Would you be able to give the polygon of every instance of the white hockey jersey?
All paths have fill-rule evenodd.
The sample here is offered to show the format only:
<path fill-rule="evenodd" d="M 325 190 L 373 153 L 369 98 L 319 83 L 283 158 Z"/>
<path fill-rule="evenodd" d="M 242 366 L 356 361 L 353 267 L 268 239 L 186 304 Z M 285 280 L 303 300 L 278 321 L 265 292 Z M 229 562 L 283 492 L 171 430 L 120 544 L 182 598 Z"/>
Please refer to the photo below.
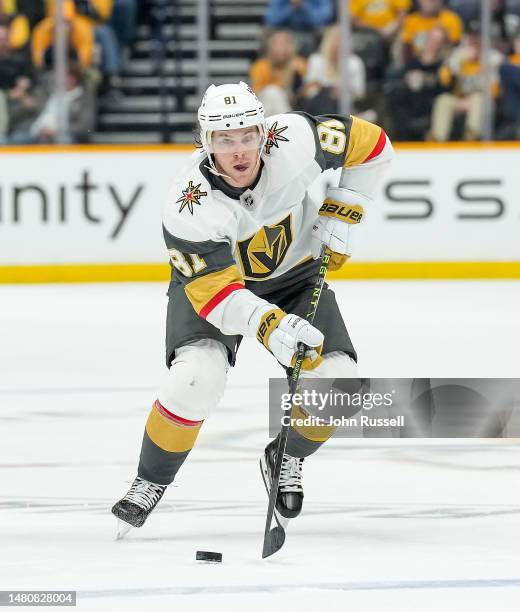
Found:
<path fill-rule="evenodd" d="M 172 282 L 183 284 L 187 296 L 196 312 L 226 334 L 255 335 L 261 315 L 276 306 L 261 298 L 288 284 L 292 285 L 315 273 L 316 267 L 310 253 L 312 227 L 316 219 L 321 202 L 313 202 L 306 191 L 321 172 L 331 168 L 352 168 L 356 177 L 350 189 L 357 190 L 364 202 L 371 193 L 364 193 L 374 181 L 374 169 L 392 150 L 383 129 L 358 118 L 330 115 L 314 117 L 303 113 L 292 112 L 268 118 L 268 137 L 262 157 L 262 167 L 256 182 L 247 189 L 235 189 L 208 171 L 206 154 L 202 150 L 194 153 L 188 166 L 173 184 L 163 215 L 163 230 L 172 265 Z"/>

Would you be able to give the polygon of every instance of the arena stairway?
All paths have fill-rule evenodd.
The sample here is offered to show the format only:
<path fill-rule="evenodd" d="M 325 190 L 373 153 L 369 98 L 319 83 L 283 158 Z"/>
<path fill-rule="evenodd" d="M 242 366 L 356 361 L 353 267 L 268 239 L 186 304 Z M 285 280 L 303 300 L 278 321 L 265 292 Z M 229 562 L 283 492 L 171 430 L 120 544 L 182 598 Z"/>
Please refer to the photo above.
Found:
<path fill-rule="evenodd" d="M 199 103 L 198 84 L 199 60 L 197 50 L 197 0 L 179 0 L 176 8 L 168 7 L 162 32 L 165 54 L 163 62 L 156 61 L 158 46 L 153 38 L 150 23 L 141 23 L 138 28 L 137 37 L 122 73 L 122 95 L 120 99 L 100 100 L 98 125 L 94 143 L 159 143 L 165 141 L 179 143 L 192 142 L 197 110 Z M 213 0 L 210 4 L 209 71 L 210 81 L 217 84 L 240 80 L 247 80 L 250 64 L 257 56 L 260 44 L 263 17 L 266 10 L 267 0 Z"/>

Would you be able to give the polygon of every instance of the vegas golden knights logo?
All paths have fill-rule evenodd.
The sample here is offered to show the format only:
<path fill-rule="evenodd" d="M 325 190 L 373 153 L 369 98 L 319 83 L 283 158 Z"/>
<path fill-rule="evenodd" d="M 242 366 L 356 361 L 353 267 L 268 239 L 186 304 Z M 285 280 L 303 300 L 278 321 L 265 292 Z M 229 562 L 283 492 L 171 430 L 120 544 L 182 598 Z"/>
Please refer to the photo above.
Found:
<path fill-rule="evenodd" d="M 260 279 L 269 277 L 283 261 L 292 242 L 291 214 L 275 225 L 264 226 L 255 234 L 251 237 L 243 241 L 239 241 L 237 245 L 245 277 Z"/>

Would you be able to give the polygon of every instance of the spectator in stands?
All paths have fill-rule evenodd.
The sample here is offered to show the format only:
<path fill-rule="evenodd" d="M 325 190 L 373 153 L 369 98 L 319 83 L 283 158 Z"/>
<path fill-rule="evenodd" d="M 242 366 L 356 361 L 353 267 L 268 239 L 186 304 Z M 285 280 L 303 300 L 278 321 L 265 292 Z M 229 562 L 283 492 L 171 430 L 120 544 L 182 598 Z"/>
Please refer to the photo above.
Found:
<path fill-rule="evenodd" d="M 41 105 L 43 101 L 35 92 L 32 83 L 29 78 L 25 77 L 18 79 L 15 87 L 9 93 L 8 101 L 9 121 L 8 144 L 16 144 L 12 137 L 17 133 L 26 131 L 41 109 Z"/>
<path fill-rule="evenodd" d="M 481 36 L 478 24 L 472 24 L 462 44 L 454 50 L 440 70 L 441 83 L 450 91 L 441 94 L 435 99 L 432 112 L 431 136 L 434 141 L 446 141 L 450 139 L 456 114 L 464 116 L 464 140 L 476 140 L 481 138 L 482 130 L 483 86 L 480 61 L 481 47 Z M 490 57 L 493 73 L 492 94 L 497 97 L 499 89 L 498 69 L 504 58 L 499 51 L 492 49 Z"/>
<path fill-rule="evenodd" d="M 17 8 L 19 12 L 27 17 L 29 21 L 31 28 L 33 27 L 46 16 L 45 11 L 45 6 L 43 0 L 16 0 Z"/>
<path fill-rule="evenodd" d="M 69 65 L 67 72 L 66 91 L 64 97 L 64 111 L 68 118 L 68 133 L 66 137 L 67 142 L 72 143 L 84 142 L 88 141 L 95 124 L 95 101 L 84 81 L 82 69 L 77 65 Z M 50 93 L 40 113 L 30 126 L 26 134 L 20 131 L 12 135 L 12 144 L 51 144 L 57 141 L 59 125 L 58 123 L 59 99 L 54 87 L 50 85 L 49 89 Z"/>
<path fill-rule="evenodd" d="M 296 30 L 304 30 L 318 28 L 322 27 L 330 23 L 334 14 L 333 2 L 329 0 L 271 0 L 266 14 L 265 21 L 266 25 L 277 28 L 281 27 L 285 27 Z"/>
<path fill-rule="evenodd" d="M 250 70 L 250 79 L 252 88 L 264 104 L 266 116 L 290 111 L 296 103 L 298 94 L 303 84 L 303 80 L 306 70 L 306 61 L 301 57 L 297 55 L 296 43 L 294 38 L 290 32 L 283 30 L 279 30 L 272 33 L 267 42 L 267 51 L 265 56 L 253 63 Z"/>
<path fill-rule="evenodd" d="M 514 32 L 509 31 L 509 25 L 511 18 L 514 23 L 518 24 L 518 17 L 513 15 L 508 15 L 506 0 L 491 0 L 492 17 L 491 28 L 492 43 L 494 47 L 503 53 L 506 54 L 510 53 L 511 49 L 510 42 L 511 35 Z M 480 20 L 480 13 L 475 19 L 475 21 Z M 481 10 L 480 5 L 478 10 Z"/>
<path fill-rule="evenodd" d="M 411 6 L 411 0 L 350 0 L 352 22 L 355 27 L 372 30 L 387 40 L 391 40 L 401 27 L 407 12 Z"/>
<path fill-rule="evenodd" d="M 69 43 L 69 51 L 76 55 L 80 64 L 85 68 L 91 66 L 93 61 L 94 39 L 94 35 L 93 28 L 83 20 L 77 17 L 73 0 L 64 0 L 63 5 L 63 14 L 66 24 Z M 34 66 L 38 69 L 44 69 L 48 63 L 47 53 L 54 43 L 55 31 L 55 19 L 54 8 L 52 8 L 50 16 L 41 21 L 33 30 L 32 41 L 32 57 Z"/>
<path fill-rule="evenodd" d="M 126 55 L 135 37 L 137 18 L 137 0 L 114 0 L 112 15 L 109 23 L 116 35 L 119 45 L 121 51 Z"/>
<path fill-rule="evenodd" d="M 104 79 L 102 86 L 102 92 L 116 97 L 120 95 L 121 81 L 120 75 L 122 59 L 117 39 L 114 31 L 108 23 L 112 15 L 113 7 L 113 0 L 74 0 L 76 12 L 78 19 L 84 20 L 94 28 L 95 41 L 100 47 L 102 51 L 102 60 L 101 69 Z"/>
<path fill-rule="evenodd" d="M 31 67 L 26 54 L 21 50 L 13 49 L 11 45 L 11 31 L 9 22 L 0 22 L 0 142 L 4 143 L 7 137 L 11 126 L 10 107 L 14 101 L 19 98 L 23 98 L 31 85 L 32 74 Z"/>
<path fill-rule="evenodd" d="M 305 76 L 305 86 L 301 108 L 311 114 L 317 115 L 327 113 L 339 113 L 340 86 L 342 85 L 341 74 L 340 49 L 340 30 L 338 25 L 333 25 L 324 34 L 319 52 L 313 54 L 309 57 L 307 72 Z M 366 73 L 364 65 L 358 55 L 350 55 L 348 68 L 349 74 L 348 84 L 353 102 L 363 99 L 366 94 Z"/>
<path fill-rule="evenodd" d="M 449 41 L 453 44 L 459 44 L 463 31 L 463 25 L 459 16 L 454 12 L 444 8 L 443 0 L 418 0 L 419 10 L 410 14 L 405 17 L 401 34 L 401 42 L 403 46 L 401 57 L 401 63 L 403 64 L 409 61 L 414 55 L 418 57 L 424 47 L 428 32 L 436 27 L 441 27 L 446 31 Z"/>
<path fill-rule="evenodd" d="M 13 60 L 11 56 L 10 33 L 9 24 L 0 22 L 0 144 L 4 144 L 9 127 L 9 120 L 7 100 L 7 91 L 12 88 L 15 83 L 18 70 L 18 65 Z"/>
<path fill-rule="evenodd" d="M 148 0 L 148 13 L 146 16 L 146 20 L 150 25 L 151 34 L 152 52 L 151 56 L 153 61 L 155 73 L 163 74 L 164 70 L 164 61 L 167 50 L 168 42 L 165 27 L 168 17 L 169 0 Z"/>
<path fill-rule="evenodd" d="M 520 1 L 508 2 L 508 0 L 490 0 L 491 8 L 491 33 L 493 46 L 504 53 L 509 53 L 511 49 L 510 44 L 510 39 L 513 35 L 520 22 Z M 481 20 L 481 12 L 482 4 L 481 0 L 450 0 L 450 7 L 460 15 L 465 25 Z"/>
<path fill-rule="evenodd" d="M 315 49 L 317 32 L 332 21 L 334 16 L 334 0 L 270 0 L 265 19 L 265 24 L 272 28 L 286 28 L 294 31 L 299 43 L 301 52 L 306 56 Z"/>
<path fill-rule="evenodd" d="M 513 40 L 513 52 L 508 58 L 500 67 L 500 79 L 502 94 L 502 111 L 505 124 L 502 128 L 501 132 L 501 137 L 506 138 L 520 139 L 520 27 Z"/>
<path fill-rule="evenodd" d="M 446 31 L 442 28 L 436 27 L 427 33 L 424 46 L 417 56 L 413 56 L 401 70 L 393 75 L 385 85 L 385 91 L 391 118 L 393 125 L 391 131 L 395 140 L 415 141 L 423 139 L 430 126 L 431 113 L 434 100 L 444 89 L 440 81 L 440 69 L 451 48 Z"/>
<path fill-rule="evenodd" d="M 116 35 L 108 23 L 113 11 L 113 0 L 64 0 L 67 6 L 67 11 L 71 12 L 68 5 L 73 4 L 74 22 L 80 23 L 85 31 L 88 27 L 94 31 L 94 39 L 101 49 L 101 69 L 103 76 L 102 93 L 120 96 L 119 90 L 121 83 L 120 75 L 121 67 L 121 55 Z M 52 16 L 54 12 L 56 0 L 46 0 L 48 14 Z"/>
<path fill-rule="evenodd" d="M 17 9 L 15 0 L 0 0 L 0 22 L 7 24 L 9 29 L 9 46 L 14 49 L 19 49 L 24 47 L 28 44 L 30 36 L 30 26 L 29 21 L 26 16 L 18 12 Z"/>
<path fill-rule="evenodd" d="M 381 81 L 384 77 L 389 60 L 391 44 L 403 22 L 406 13 L 411 5 L 411 0 L 350 0 L 353 31 L 353 48 L 357 50 L 364 62 L 368 75 L 369 81 Z"/>

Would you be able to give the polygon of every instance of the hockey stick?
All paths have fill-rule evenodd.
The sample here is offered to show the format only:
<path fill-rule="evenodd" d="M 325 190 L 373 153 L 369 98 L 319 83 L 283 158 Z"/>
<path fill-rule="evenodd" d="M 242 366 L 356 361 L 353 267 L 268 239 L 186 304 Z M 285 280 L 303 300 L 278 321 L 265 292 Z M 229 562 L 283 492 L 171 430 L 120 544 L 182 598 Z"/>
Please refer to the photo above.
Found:
<path fill-rule="evenodd" d="M 276 457 L 276 462 L 270 491 L 264 536 L 262 558 L 269 557 L 280 549 L 285 541 L 285 531 L 283 527 L 278 525 L 271 529 L 280 478 L 282 461 L 285 451 L 290 424 L 284 424 L 280 431 Z M 314 320 L 324 283 L 332 251 L 324 247 L 317 280 L 313 291 L 308 313 L 305 318 L 312 324 Z M 306 347 L 301 342 L 298 346 L 297 359 L 289 378 L 289 392 L 292 397 L 296 392 L 301 369 L 305 357 Z"/>

